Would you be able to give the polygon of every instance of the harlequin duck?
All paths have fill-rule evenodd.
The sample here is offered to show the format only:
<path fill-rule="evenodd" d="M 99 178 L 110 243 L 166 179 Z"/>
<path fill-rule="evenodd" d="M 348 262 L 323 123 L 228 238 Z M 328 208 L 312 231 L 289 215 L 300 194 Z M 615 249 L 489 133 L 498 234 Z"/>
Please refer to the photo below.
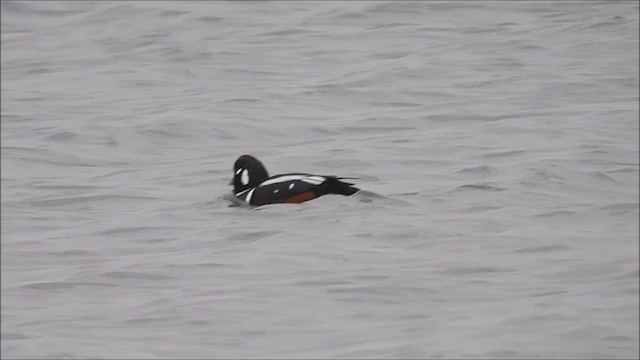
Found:
<path fill-rule="evenodd" d="M 234 164 L 234 177 L 232 181 L 235 196 L 251 205 L 258 206 L 276 203 L 301 203 L 328 194 L 352 195 L 360 190 L 349 183 L 340 180 L 345 179 L 334 176 L 323 176 L 300 173 L 291 173 L 276 175 L 269 177 L 268 172 L 261 162 L 251 155 L 241 155 Z"/>

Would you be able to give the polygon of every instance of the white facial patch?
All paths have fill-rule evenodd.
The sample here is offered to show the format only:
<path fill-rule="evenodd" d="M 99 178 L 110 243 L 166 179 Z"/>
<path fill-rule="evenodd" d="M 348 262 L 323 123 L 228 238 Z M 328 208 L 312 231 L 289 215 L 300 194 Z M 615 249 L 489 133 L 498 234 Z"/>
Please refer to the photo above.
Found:
<path fill-rule="evenodd" d="M 247 185 L 249 182 L 249 177 L 247 169 L 244 169 L 242 172 L 241 177 L 241 181 L 243 185 Z"/>
<path fill-rule="evenodd" d="M 295 185 L 295 183 L 291 183 L 288 188 L 289 188 L 290 191 Z"/>

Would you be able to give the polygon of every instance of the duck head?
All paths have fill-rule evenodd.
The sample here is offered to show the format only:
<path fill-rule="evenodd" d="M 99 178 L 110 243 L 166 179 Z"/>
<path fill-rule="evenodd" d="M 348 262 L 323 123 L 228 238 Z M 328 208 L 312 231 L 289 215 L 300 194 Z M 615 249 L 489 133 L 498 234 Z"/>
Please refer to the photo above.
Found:
<path fill-rule="evenodd" d="M 235 194 L 254 187 L 258 185 L 269 178 L 268 172 L 261 162 L 251 155 L 242 155 L 235 161 L 233 170 L 234 172 L 234 176 L 232 182 Z"/>

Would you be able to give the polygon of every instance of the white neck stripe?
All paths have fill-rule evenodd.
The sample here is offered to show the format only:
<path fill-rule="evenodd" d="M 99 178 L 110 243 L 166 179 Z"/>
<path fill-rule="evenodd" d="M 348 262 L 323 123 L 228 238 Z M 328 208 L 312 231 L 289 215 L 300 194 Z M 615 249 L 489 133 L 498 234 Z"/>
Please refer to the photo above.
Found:
<path fill-rule="evenodd" d="M 249 191 L 255 188 L 250 188 L 235 194 L 236 196 L 240 196 Z"/>
<path fill-rule="evenodd" d="M 250 204 L 251 199 L 254 192 L 255 188 L 251 188 L 245 199 L 246 202 Z"/>

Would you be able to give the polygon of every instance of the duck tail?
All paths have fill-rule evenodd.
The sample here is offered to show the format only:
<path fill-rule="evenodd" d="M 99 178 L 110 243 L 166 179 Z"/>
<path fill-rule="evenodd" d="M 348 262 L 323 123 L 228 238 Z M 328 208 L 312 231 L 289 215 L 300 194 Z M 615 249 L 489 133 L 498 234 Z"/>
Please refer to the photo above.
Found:
<path fill-rule="evenodd" d="M 329 185 L 328 189 L 328 193 L 333 193 L 348 196 L 352 195 L 360 190 L 359 188 L 355 187 L 353 183 L 345 182 L 340 180 L 345 179 L 357 179 L 355 178 L 347 178 L 343 177 L 339 178 L 335 177 L 328 177 Z"/>

